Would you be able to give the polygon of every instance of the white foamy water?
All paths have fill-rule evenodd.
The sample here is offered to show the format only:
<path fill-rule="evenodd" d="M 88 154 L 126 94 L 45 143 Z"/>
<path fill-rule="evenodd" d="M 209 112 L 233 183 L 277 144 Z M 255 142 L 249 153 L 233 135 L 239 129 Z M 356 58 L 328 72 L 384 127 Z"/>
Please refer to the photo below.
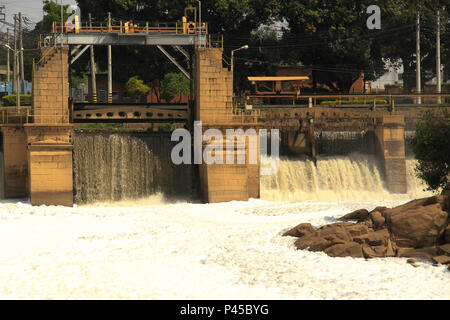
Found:
<path fill-rule="evenodd" d="M 425 184 L 415 176 L 414 171 L 417 161 L 413 159 L 406 159 L 407 179 L 407 194 L 393 194 L 388 191 L 375 157 L 370 155 L 352 154 L 347 156 L 318 157 L 316 164 L 308 159 L 292 159 L 280 158 L 279 163 L 279 172 L 275 175 L 261 177 L 261 198 L 266 200 L 283 201 L 326 201 L 349 200 L 372 200 L 391 199 L 404 200 L 432 195 L 432 192 L 424 192 Z"/>
<path fill-rule="evenodd" d="M 422 263 L 414 267 L 399 258 L 372 259 L 332 258 L 324 254 L 295 250 L 293 237 L 281 237 L 283 231 L 301 222 L 309 222 L 317 227 L 334 221 L 338 217 L 352 210 L 363 207 L 370 209 L 378 205 L 395 206 L 402 200 L 280 203 L 257 200 L 216 204 L 198 204 L 182 203 L 161 205 L 157 197 L 157 205 L 150 205 L 152 198 L 144 205 L 123 202 L 121 206 L 86 206 L 70 208 L 49 206 L 33 207 L 26 203 L 0 202 L 0 298 L 79 299 L 450 299 L 450 273 L 445 267 Z"/>
<path fill-rule="evenodd" d="M 403 258 L 390 258 L 378 259 L 332 258 L 321 252 L 312 252 L 295 249 L 294 238 L 280 236 L 284 231 L 302 222 L 308 222 L 317 227 L 333 222 L 346 213 L 361 208 L 372 209 L 377 206 L 396 206 L 415 196 L 422 188 L 409 170 L 408 185 L 412 193 L 405 195 L 390 195 L 384 189 L 375 165 L 368 158 L 357 163 L 355 159 L 336 158 L 329 160 L 320 159 L 317 168 L 307 162 L 282 163 L 280 179 L 262 180 L 262 196 L 273 193 L 273 198 L 283 201 L 255 200 L 214 204 L 168 203 L 161 194 L 135 201 L 108 202 L 73 207 L 47 206 L 33 207 L 27 203 L 0 201 L 0 299 L 39 299 L 450 299 L 450 272 L 443 266 L 436 267 L 422 261 L 415 268 Z"/>

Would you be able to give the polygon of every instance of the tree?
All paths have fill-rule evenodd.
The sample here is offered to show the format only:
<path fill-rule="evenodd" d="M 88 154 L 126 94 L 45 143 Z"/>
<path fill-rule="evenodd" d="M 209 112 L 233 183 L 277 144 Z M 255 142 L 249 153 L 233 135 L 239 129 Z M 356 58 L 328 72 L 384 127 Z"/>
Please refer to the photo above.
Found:
<path fill-rule="evenodd" d="M 52 31 L 53 22 L 61 23 L 61 5 L 49 0 L 43 0 L 43 6 L 44 16 L 42 20 L 36 24 L 35 30 L 42 34 L 47 33 L 51 33 Z M 63 21 L 65 22 L 68 18 L 73 12 L 69 13 L 67 12 L 70 5 L 63 5 Z"/>
<path fill-rule="evenodd" d="M 143 81 L 138 78 L 140 77 L 136 76 L 133 76 L 127 81 L 126 86 L 127 91 L 133 96 L 135 97 L 136 102 L 140 102 L 148 93 L 150 89 L 149 86 L 145 85 Z"/>
<path fill-rule="evenodd" d="M 190 82 L 183 74 L 179 73 L 167 73 L 164 78 L 161 82 L 161 98 L 168 102 L 172 101 L 175 96 L 179 96 L 180 102 L 182 93 L 187 96 L 190 94 Z"/>
<path fill-rule="evenodd" d="M 418 177 L 425 181 L 428 186 L 428 190 L 435 190 L 446 187 L 450 182 L 450 113 L 445 107 L 438 111 L 433 111 L 429 110 L 423 113 L 421 119 L 416 125 L 416 132 L 414 137 L 410 141 L 413 150 L 418 161 L 418 165 L 416 169 L 416 173 Z"/>

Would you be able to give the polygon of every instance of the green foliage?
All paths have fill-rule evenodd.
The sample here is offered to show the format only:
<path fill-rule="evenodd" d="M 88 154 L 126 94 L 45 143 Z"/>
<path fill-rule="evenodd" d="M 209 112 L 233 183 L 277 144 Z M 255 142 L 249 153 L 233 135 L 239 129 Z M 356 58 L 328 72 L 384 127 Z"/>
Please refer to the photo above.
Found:
<path fill-rule="evenodd" d="M 110 131 L 121 131 L 125 129 L 125 124 L 123 123 L 91 123 L 93 124 L 89 124 L 75 127 L 75 130 L 91 130 Z"/>
<path fill-rule="evenodd" d="M 175 124 L 171 123 L 166 123 L 160 126 L 159 127 L 159 131 L 162 132 L 173 132 L 176 128 Z"/>
<path fill-rule="evenodd" d="M 437 190 L 446 186 L 450 181 L 450 113 L 447 108 L 443 108 L 438 111 L 433 111 L 429 110 L 423 113 L 421 119 L 416 125 L 416 132 L 414 137 L 409 141 L 415 154 L 415 156 L 419 163 L 416 169 L 417 176 L 425 181 L 429 190 Z"/>
<path fill-rule="evenodd" d="M 141 80 L 140 80 L 138 76 L 133 76 L 127 81 L 126 86 L 127 91 L 133 96 L 135 97 L 136 101 L 136 102 L 140 102 L 143 98 L 145 98 L 148 93 L 150 89 L 150 87 L 144 84 L 145 83 Z"/>
<path fill-rule="evenodd" d="M 161 82 L 161 98 L 167 102 L 171 102 L 174 97 L 179 96 L 181 101 L 181 95 L 183 94 L 187 96 L 190 94 L 190 81 L 183 74 L 179 73 L 167 73 Z"/>
<path fill-rule="evenodd" d="M 2 96 L 2 100 L 3 106 L 16 106 L 17 104 L 17 97 L 14 93 L 13 95 L 7 95 L 3 97 Z M 20 100 L 21 106 L 30 106 L 31 104 L 31 95 L 29 94 L 21 94 L 20 96 Z"/>
<path fill-rule="evenodd" d="M 49 0 L 43 0 L 43 7 L 44 15 L 43 20 L 37 23 L 36 28 L 41 33 L 51 33 L 52 31 L 53 22 L 61 23 L 61 5 Z M 71 6 L 69 5 L 63 5 L 63 21 L 65 22 L 69 16 L 73 13 L 67 13 L 67 9 Z"/>
<path fill-rule="evenodd" d="M 373 101 L 371 100 L 350 100 L 352 101 L 346 100 L 341 100 L 340 102 L 337 100 L 333 100 L 335 101 L 323 101 L 319 104 L 324 105 L 328 105 L 347 104 L 373 104 Z M 385 100 L 375 100 L 376 104 L 387 104 L 387 101 Z"/>

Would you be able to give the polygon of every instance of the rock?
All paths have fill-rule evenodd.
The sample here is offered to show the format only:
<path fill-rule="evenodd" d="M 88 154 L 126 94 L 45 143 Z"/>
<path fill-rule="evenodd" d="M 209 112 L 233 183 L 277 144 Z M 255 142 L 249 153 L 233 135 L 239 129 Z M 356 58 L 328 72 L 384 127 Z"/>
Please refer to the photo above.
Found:
<path fill-rule="evenodd" d="M 439 264 L 450 264 L 450 256 L 436 256 L 432 258 L 433 261 Z"/>
<path fill-rule="evenodd" d="M 438 251 L 436 247 L 428 247 L 426 248 L 415 249 L 413 248 L 398 248 L 397 251 L 397 257 L 408 257 L 415 258 L 430 259 L 433 257 L 438 255 Z"/>
<path fill-rule="evenodd" d="M 377 207 L 370 212 L 369 214 L 369 216 L 371 212 L 372 213 L 376 211 L 380 212 L 382 215 L 387 209 L 388 211 L 388 208 L 383 206 L 378 206 L 380 207 Z"/>
<path fill-rule="evenodd" d="M 444 239 L 445 243 L 450 243 L 450 223 L 446 228 L 444 232 Z"/>
<path fill-rule="evenodd" d="M 438 246 L 438 252 L 439 254 L 444 255 L 450 256 L 450 244 L 446 244 Z"/>
<path fill-rule="evenodd" d="M 385 246 L 370 246 L 366 244 L 363 244 L 362 246 L 362 250 L 365 258 L 370 258 L 385 257 L 386 255 L 387 247 Z"/>
<path fill-rule="evenodd" d="M 322 251 L 329 247 L 332 244 L 328 241 L 320 237 L 316 236 L 313 234 L 309 234 L 307 235 L 302 237 L 295 241 L 295 246 L 300 250 L 308 249 L 311 251 Z"/>
<path fill-rule="evenodd" d="M 302 237 L 315 231 L 315 228 L 309 223 L 301 223 L 283 234 L 283 236 Z"/>
<path fill-rule="evenodd" d="M 346 257 L 363 258 L 364 256 L 362 252 L 361 245 L 355 242 L 347 242 L 345 243 L 332 245 L 323 251 L 328 255 L 332 257 Z"/>
<path fill-rule="evenodd" d="M 446 222 L 448 217 L 448 213 L 442 210 L 439 202 L 436 196 L 429 198 L 414 200 L 400 206 L 385 211 L 384 215 L 390 230 L 393 241 L 400 247 L 409 247 L 416 248 L 427 247 L 436 245 L 446 226 Z"/>
<path fill-rule="evenodd" d="M 361 209 L 357 210 L 345 215 L 339 219 L 348 220 L 356 220 L 361 221 L 366 220 L 369 218 L 369 214 L 368 210 L 364 209 Z"/>
<path fill-rule="evenodd" d="M 382 214 L 378 211 L 372 211 L 370 214 L 370 218 L 373 223 L 373 226 L 375 230 L 381 229 L 385 222 L 385 219 Z"/>
<path fill-rule="evenodd" d="M 364 225 L 371 229 L 372 227 L 373 229 L 373 223 L 371 219 L 369 219 L 362 221 L 358 222 L 358 225 Z M 372 229 L 371 231 L 373 231 Z"/>
<path fill-rule="evenodd" d="M 353 237 L 353 241 L 354 241 L 361 244 L 367 244 L 371 246 L 387 246 L 390 238 L 389 231 L 386 229 L 382 229 L 377 231 L 368 233 L 364 235 Z"/>
<path fill-rule="evenodd" d="M 414 264 L 420 262 L 418 260 L 414 259 L 413 259 L 409 258 L 411 259 L 407 259 L 407 263 Z"/>
<path fill-rule="evenodd" d="M 333 223 L 335 224 L 326 225 L 322 227 L 314 232 L 300 238 L 295 242 L 296 247 L 302 250 L 307 248 L 311 251 L 322 251 L 331 246 L 337 244 L 342 244 L 346 242 L 351 242 L 352 238 L 348 231 L 347 231 L 345 227 L 352 223 Z"/>
<path fill-rule="evenodd" d="M 356 224 L 353 224 L 349 226 L 345 226 L 345 228 L 349 233 L 352 237 L 364 235 L 368 233 L 369 233 L 369 229 L 367 226 L 367 225 L 360 223 Z"/>

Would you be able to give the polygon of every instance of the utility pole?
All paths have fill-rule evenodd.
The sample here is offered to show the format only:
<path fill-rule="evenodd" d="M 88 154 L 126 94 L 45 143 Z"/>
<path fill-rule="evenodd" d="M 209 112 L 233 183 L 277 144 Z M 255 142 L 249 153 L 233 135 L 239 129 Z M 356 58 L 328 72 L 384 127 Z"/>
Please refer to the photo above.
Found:
<path fill-rule="evenodd" d="M 97 98 L 96 79 L 95 61 L 94 56 L 94 45 L 91 45 L 90 50 L 90 59 L 91 79 L 91 84 L 92 94 L 92 101 L 93 103 L 97 103 Z M 91 13 L 89 13 L 89 21 L 90 29 L 92 29 L 92 26 Z"/>
<path fill-rule="evenodd" d="M 416 19 L 416 92 L 417 94 L 421 94 L 421 65 L 420 44 L 420 14 L 421 13 L 417 12 Z M 421 97 L 417 97 L 417 103 L 421 105 Z"/>
<path fill-rule="evenodd" d="M 437 86 L 437 93 L 440 94 L 441 92 L 441 69 L 440 48 L 440 13 L 438 9 L 437 14 L 437 22 L 436 43 L 436 55 L 437 53 L 436 60 L 436 66 Z M 441 98 L 440 95 L 437 99 L 437 104 L 441 104 Z"/>
<path fill-rule="evenodd" d="M 17 17 L 18 16 L 14 15 L 14 33 L 13 60 L 13 82 L 12 91 L 15 93 L 17 93 L 16 83 L 17 81 L 17 67 L 18 69 L 16 57 L 17 47 Z"/>
<path fill-rule="evenodd" d="M 23 93 L 24 91 L 24 60 L 23 41 L 23 37 L 22 20 L 22 16 L 21 12 L 18 13 L 19 25 L 19 40 L 20 60 L 20 76 L 22 88 Z"/>
<path fill-rule="evenodd" d="M 108 45 L 108 103 L 112 103 L 112 58 L 111 45 Z M 108 12 L 108 31 L 111 31 L 111 14 L 112 13 Z"/>
<path fill-rule="evenodd" d="M 60 42 L 61 62 L 61 85 L 62 89 L 61 108 L 61 120 L 62 124 L 64 122 L 65 106 L 65 93 L 64 88 L 65 84 L 64 73 L 64 65 L 63 44 L 63 31 L 64 25 L 63 4 L 63 0 L 61 0 L 61 27 Z"/>
<path fill-rule="evenodd" d="M 10 72 L 10 50 L 8 47 L 7 54 L 7 82 L 9 83 L 11 81 Z M 7 44 L 10 48 L 10 43 L 9 30 L 11 29 L 7 28 Z"/>

